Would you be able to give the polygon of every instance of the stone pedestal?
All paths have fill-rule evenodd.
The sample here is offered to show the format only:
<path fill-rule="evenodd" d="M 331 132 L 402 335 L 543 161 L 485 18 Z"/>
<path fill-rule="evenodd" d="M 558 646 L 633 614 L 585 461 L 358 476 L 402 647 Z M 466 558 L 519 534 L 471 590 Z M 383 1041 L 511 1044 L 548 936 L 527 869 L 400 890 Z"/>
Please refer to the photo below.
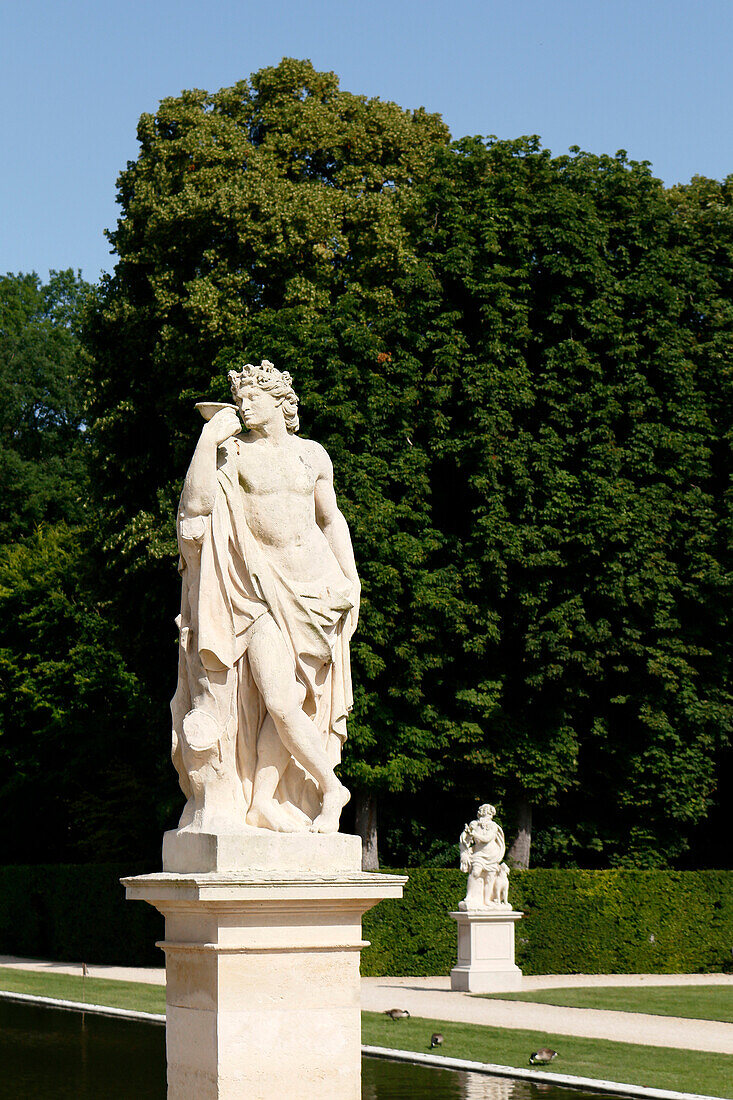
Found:
<path fill-rule="evenodd" d="M 167 994 L 168 1100 L 271 1100 L 295 1095 L 301 1100 L 360 1100 L 360 1004 L 359 967 L 362 914 L 384 897 L 401 897 L 405 877 L 360 872 L 361 838 L 339 835 L 257 833 L 236 837 L 215 837 L 202 834 L 166 834 L 164 872 L 123 880 L 128 898 L 148 901 L 164 914 Z"/>
<path fill-rule="evenodd" d="M 488 993 L 514 991 L 521 988 L 522 971 L 515 963 L 514 939 L 516 922 L 521 919 L 522 913 L 508 909 L 491 909 L 450 912 L 449 916 L 457 922 L 458 942 L 457 964 L 451 971 L 451 989 L 471 993 Z"/>

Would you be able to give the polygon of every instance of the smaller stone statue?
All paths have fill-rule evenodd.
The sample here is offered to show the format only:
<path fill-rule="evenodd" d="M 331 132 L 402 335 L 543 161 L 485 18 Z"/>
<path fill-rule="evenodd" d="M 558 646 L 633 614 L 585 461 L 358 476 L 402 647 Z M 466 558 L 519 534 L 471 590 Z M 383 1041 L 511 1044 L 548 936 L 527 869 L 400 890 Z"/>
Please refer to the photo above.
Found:
<path fill-rule="evenodd" d="M 495 909 L 511 909 L 508 899 L 508 885 L 509 867 L 503 861 L 506 849 L 503 830 L 494 820 L 496 811 L 494 805 L 482 804 L 478 811 L 478 817 L 466 825 L 460 837 L 459 843 L 461 871 L 468 874 L 466 898 L 459 903 L 459 911 L 469 911 Z"/>

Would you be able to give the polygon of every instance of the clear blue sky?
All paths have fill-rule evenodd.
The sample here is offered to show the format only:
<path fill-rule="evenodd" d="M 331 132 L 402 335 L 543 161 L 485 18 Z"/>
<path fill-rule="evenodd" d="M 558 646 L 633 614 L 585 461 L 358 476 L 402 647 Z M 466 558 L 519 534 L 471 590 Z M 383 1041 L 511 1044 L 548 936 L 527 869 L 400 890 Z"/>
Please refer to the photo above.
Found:
<path fill-rule="evenodd" d="M 651 160 L 655 173 L 670 185 L 699 173 L 721 179 L 733 171 L 733 63 L 733 0 L 362 0 L 6 0 L 0 15 L 0 87 L 2 91 L 0 194 L 0 271 L 36 271 L 45 278 L 49 268 L 79 267 L 90 281 L 115 265 L 102 231 L 116 222 L 115 183 L 119 170 L 137 154 L 136 123 L 141 112 L 154 111 L 159 100 L 191 86 L 215 91 L 287 56 L 310 58 L 317 68 L 337 71 L 346 90 L 442 113 L 454 136 L 491 133 L 508 138 L 535 132 L 556 155 L 575 144 L 596 153 L 626 149 L 633 158 Z"/>

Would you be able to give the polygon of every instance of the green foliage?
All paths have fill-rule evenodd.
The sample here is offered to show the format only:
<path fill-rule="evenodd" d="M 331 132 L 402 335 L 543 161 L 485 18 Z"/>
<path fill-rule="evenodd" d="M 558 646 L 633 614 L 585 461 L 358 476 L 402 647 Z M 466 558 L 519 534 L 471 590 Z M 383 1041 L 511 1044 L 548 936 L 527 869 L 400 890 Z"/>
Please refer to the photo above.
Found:
<path fill-rule="evenodd" d="M 516 961 L 526 974 L 609 973 L 702 973 L 730 969 L 733 949 L 733 873 L 725 871 L 676 872 L 668 871 L 583 871 L 539 869 L 512 874 L 512 906 L 526 914 L 516 929 Z M 373 945 L 364 951 L 361 972 L 367 974 L 421 975 L 447 973 L 456 961 L 456 924 L 446 914 L 455 909 L 465 893 L 465 876 L 456 870 L 414 869 L 401 872 L 411 876 L 402 901 L 386 900 L 364 916 L 364 937 Z"/>
<path fill-rule="evenodd" d="M 162 638 L 171 637 L 176 583 L 172 516 L 200 423 L 191 406 L 204 395 L 226 396 L 225 370 L 233 354 L 269 358 L 293 371 L 302 406 L 303 431 L 326 445 L 335 463 L 339 499 L 352 531 L 363 582 L 361 626 L 353 648 L 357 694 L 345 771 L 355 784 L 396 791 L 423 781 L 446 734 L 425 702 L 423 680 L 435 664 L 441 643 L 424 610 L 452 600 L 443 575 L 430 570 L 429 556 L 441 537 L 430 527 L 428 461 L 424 446 L 416 445 L 416 425 L 426 415 L 422 362 L 413 354 L 394 350 L 398 332 L 411 324 L 396 288 L 416 265 L 402 211 L 414 183 L 427 173 L 432 149 L 448 140 L 439 118 L 343 92 L 333 74 L 315 72 L 307 62 L 287 61 L 215 94 L 195 90 L 162 102 L 156 115 L 143 115 L 139 127 L 140 154 L 119 178 L 121 218 L 110 238 L 120 257 L 114 275 L 103 283 L 89 316 L 88 333 L 97 364 L 91 383 L 97 493 L 108 519 L 107 538 L 127 575 L 117 579 L 120 615 L 126 619 L 131 661 L 144 679 L 146 664 L 155 669 L 156 684 L 145 683 L 165 722 L 157 665 Z M 162 594 L 140 612 L 138 594 L 142 589 Z"/>
<path fill-rule="evenodd" d="M 18 860 L 62 860 L 73 852 L 77 858 L 98 859 L 100 848 L 107 854 L 137 858 L 151 850 L 151 842 L 160 828 L 161 765 L 159 747 L 150 745 L 145 732 L 144 705 L 137 681 L 122 661 L 118 636 L 97 584 L 94 554 L 87 531 L 61 523 L 38 528 L 31 536 L 0 548 L 0 826 L 13 839 L 13 855 Z"/>
<path fill-rule="evenodd" d="M 511 806 L 523 796 L 552 822 L 551 808 L 563 803 L 557 848 L 547 843 L 544 858 L 652 866 L 679 857 L 695 824 L 705 817 L 715 794 L 717 757 L 726 747 L 731 724 L 730 665 L 731 562 L 730 551 L 731 397 L 733 238 L 728 186 L 701 183 L 671 198 L 645 164 L 581 153 L 553 159 L 534 139 L 506 142 L 471 139 L 441 151 L 414 207 L 418 255 L 440 291 L 415 301 L 431 393 L 443 414 L 431 441 L 433 526 L 443 533 L 457 611 L 449 624 L 455 662 L 443 671 L 438 710 L 452 723 L 449 751 L 459 760 L 458 781 L 465 790 Z M 699 247 L 701 234 L 713 251 L 713 228 L 719 236 L 713 264 Z"/>
<path fill-rule="evenodd" d="M 69 854 L 85 833 L 111 857 L 156 842 L 159 824 L 174 817 L 176 795 L 167 759 L 178 593 L 173 516 L 198 428 L 195 400 L 226 397 L 225 371 L 234 356 L 268 357 L 293 371 L 302 402 L 303 431 L 329 448 L 363 580 L 362 620 L 353 648 L 356 699 L 342 771 L 347 782 L 382 799 L 386 855 L 393 861 L 448 862 L 468 803 L 491 796 L 508 826 L 519 799 L 531 803 L 540 831 L 533 849 L 542 863 L 654 867 L 679 863 L 720 793 L 731 729 L 731 367 L 733 353 L 733 183 L 702 180 L 667 191 L 643 163 L 579 152 L 554 159 L 533 137 L 511 142 L 474 138 L 452 143 L 439 117 L 344 92 L 333 74 L 289 58 L 219 92 L 187 91 L 140 118 L 138 156 L 120 175 L 116 271 L 91 293 L 70 273 L 0 279 L 0 367 L 12 396 L 0 425 L 0 533 L 19 541 L 0 562 L 3 682 L 0 792 L 9 797 L 62 767 L 63 782 L 43 795 Z M 62 731 L 68 727 L 87 790 L 62 763 Z M 117 836 L 115 818 L 128 790 L 136 800 L 126 835 Z M 77 339 L 79 310 L 85 302 L 83 357 Z"/>
<path fill-rule="evenodd" d="M 166 785 L 159 746 L 149 743 L 138 681 L 121 656 L 120 631 L 105 587 L 95 513 L 89 506 L 88 436 L 84 424 L 84 377 L 90 365 L 79 339 L 80 314 L 91 288 L 69 271 L 53 273 L 45 286 L 34 274 L 0 277 L 0 374 L 5 398 L 0 416 L 0 829 L 13 838 L 13 857 L 18 860 L 83 859 L 138 857 L 157 847 Z"/>
<path fill-rule="evenodd" d="M 0 542 L 27 534 L 39 521 L 63 519 L 75 521 L 81 519 L 84 481 L 82 424 L 83 416 L 83 352 L 79 339 L 80 312 L 90 287 L 71 271 L 53 272 L 45 286 L 35 274 L 0 276 L 0 384 L 4 398 L 0 410 Z"/>
<path fill-rule="evenodd" d="M 394 873 L 410 875 L 402 899 L 384 901 L 363 916 L 363 938 L 371 943 L 362 955 L 361 971 L 364 976 L 401 974 L 410 975 L 446 974 L 455 963 L 456 925 L 446 914 L 457 909 L 458 903 L 465 894 L 465 875 L 457 870 L 415 868 Z"/>
<path fill-rule="evenodd" d="M 120 965 L 163 966 L 162 954 L 153 944 L 163 938 L 163 918 L 151 906 L 126 902 L 120 876 L 147 872 L 150 868 L 129 865 L 39 865 L 32 866 L 7 866 L 0 868 L 0 945 L 3 953 L 30 958 L 53 959 L 62 962 L 90 962 Z"/>
<path fill-rule="evenodd" d="M 517 933 L 521 949 L 518 953 L 519 965 L 526 965 L 527 973 L 705 973 L 730 968 L 733 945 L 733 882 L 729 871 L 676 872 L 672 871 L 561 871 L 540 869 L 515 875 L 514 905 L 527 911 L 526 922 Z"/>
<path fill-rule="evenodd" d="M 731 251 L 711 270 L 696 259 L 691 196 L 674 198 L 689 226 L 645 165 L 581 153 L 554 159 L 533 140 L 447 143 L 438 119 L 340 92 L 336 78 L 286 60 L 229 90 L 186 93 L 139 122 L 140 155 L 119 179 L 122 216 L 112 239 L 121 260 L 99 295 L 88 324 L 98 365 L 94 380 L 95 442 L 103 506 L 111 511 L 110 544 L 122 552 L 134 584 L 162 585 L 175 499 L 192 443 L 191 402 L 205 393 L 224 397 L 223 374 L 233 354 L 268 355 L 295 368 L 307 428 L 331 450 L 365 585 L 362 624 L 354 649 L 357 697 L 344 773 L 354 782 L 382 793 L 423 787 L 429 799 L 449 788 L 512 803 L 519 795 L 546 809 L 580 788 L 574 816 L 587 819 L 585 800 L 608 803 L 586 830 L 563 842 L 576 857 L 651 864 L 677 857 L 714 797 L 716 755 L 730 726 L 728 620 L 730 603 L 727 516 L 719 507 L 729 416 L 722 392 L 711 417 L 709 351 L 700 349 L 700 317 L 717 293 L 713 340 L 719 360 L 731 350 L 731 313 L 723 307 Z M 135 640 L 141 654 L 164 635 L 164 622 L 151 610 Z"/>
<path fill-rule="evenodd" d="M 97 297 L 87 326 L 96 359 L 92 405 L 100 503 L 109 514 L 108 543 L 123 560 L 125 576 L 117 579 L 122 618 L 142 587 L 162 594 L 127 631 L 140 676 L 166 636 L 174 597 L 172 514 L 196 428 L 190 404 L 204 394 L 225 397 L 224 372 L 233 355 L 267 356 L 294 369 L 306 428 L 330 449 L 364 584 L 362 624 L 354 646 L 356 703 L 343 773 L 354 784 L 379 793 L 422 791 L 414 834 L 425 833 L 435 799 L 491 797 L 509 809 L 523 797 L 558 825 L 545 835 L 545 859 L 655 866 L 679 857 L 714 798 L 717 761 L 731 725 L 729 504 L 731 395 L 724 366 L 733 351 L 733 238 L 728 187 L 702 183 L 668 194 L 644 164 L 580 153 L 553 159 L 534 139 L 506 142 L 469 139 L 450 145 L 439 119 L 342 92 L 333 74 L 316 73 L 308 63 L 287 60 L 219 93 L 187 92 L 139 121 L 140 154 L 119 179 L 121 218 L 111 238 L 121 260 Z"/>
<path fill-rule="evenodd" d="M 512 874 L 512 905 L 526 914 L 516 929 L 517 962 L 527 974 L 566 973 L 704 973 L 730 969 L 733 940 L 733 872 L 607 871 L 557 871 L 540 869 Z M 163 933 L 160 917 L 149 905 L 126 903 L 118 878 L 151 869 L 153 862 L 143 869 L 129 864 L 0 866 L 0 954 L 126 965 L 163 965 L 154 943 Z M 465 892 L 465 876 L 456 870 L 418 869 L 394 872 L 410 875 L 403 900 L 386 900 L 364 915 L 363 935 L 372 945 L 361 954 L 363 975 L 445 975 L 456 962 L 456 925 L 446 914 L 456 909 Z"/>

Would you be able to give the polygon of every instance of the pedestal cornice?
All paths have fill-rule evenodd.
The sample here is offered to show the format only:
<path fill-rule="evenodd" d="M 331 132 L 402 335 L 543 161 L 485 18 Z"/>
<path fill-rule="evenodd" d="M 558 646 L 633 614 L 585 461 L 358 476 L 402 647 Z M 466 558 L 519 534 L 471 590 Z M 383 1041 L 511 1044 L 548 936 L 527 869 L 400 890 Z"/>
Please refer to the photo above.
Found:
<path fill-rule="evenodd" d="M 339 903 L 350 899 L 368 902 L 366 909 L 382 898 L 400 898 L 407 876 L 364 872 L 351 872 L 326 875 L 292 872 L 267 872 L 254 871 L 249 873 L 196 873 L 180 874 L 172 872 L 156 873 L 122 879 L 128 900 L 144 900 L 150 902 L 206 902 L 224 904 L 228 902 L 295 901 L 317 901 L 321 905 L 328 897 Z"/>

